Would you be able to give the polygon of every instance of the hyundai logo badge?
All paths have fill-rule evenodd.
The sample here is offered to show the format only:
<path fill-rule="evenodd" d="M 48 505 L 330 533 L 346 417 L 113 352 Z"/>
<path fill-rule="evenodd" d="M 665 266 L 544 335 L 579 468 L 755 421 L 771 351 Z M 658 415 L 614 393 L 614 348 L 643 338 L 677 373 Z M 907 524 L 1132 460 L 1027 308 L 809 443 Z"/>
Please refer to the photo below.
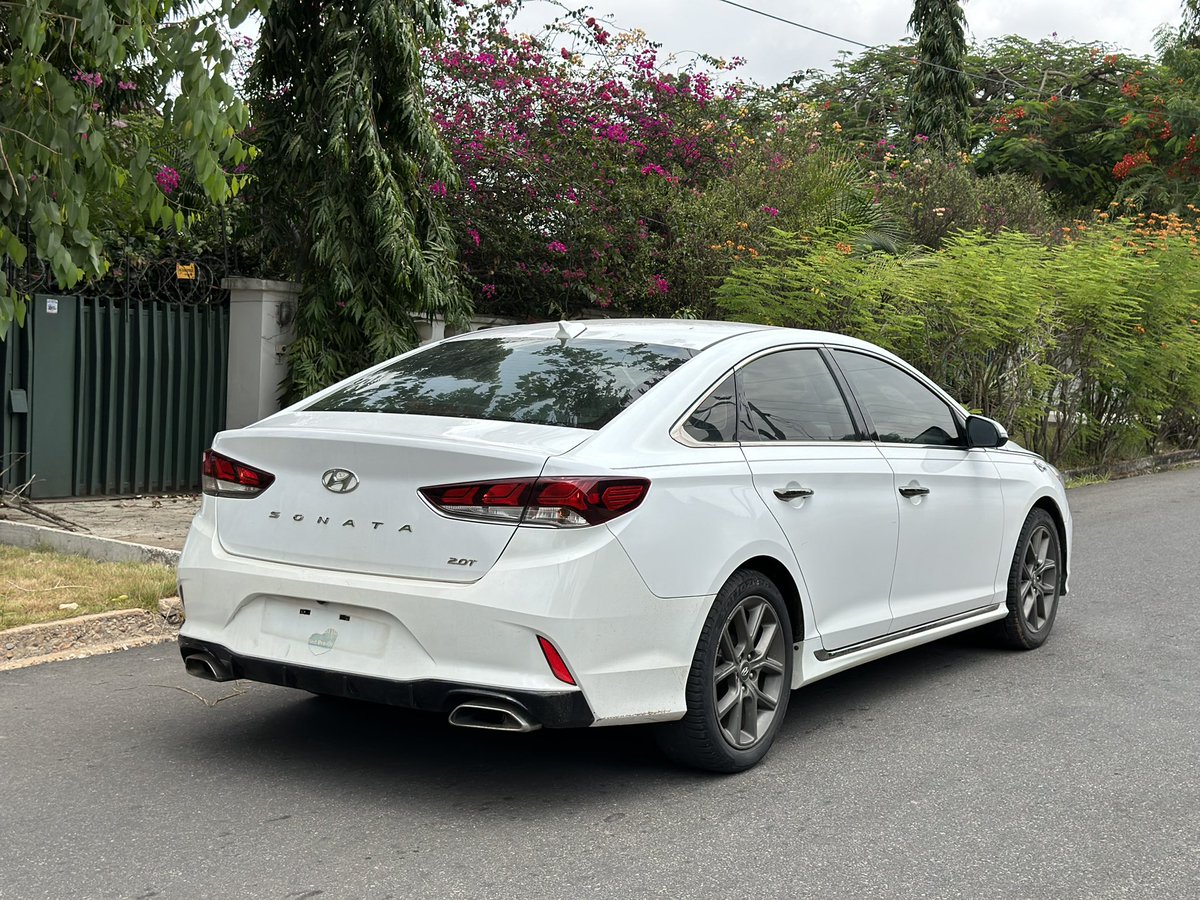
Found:
<path fill-rule="evenodd" d="M 352 492 L 359 486 L 359 478 L 350 470 L 339 468 L 333 468 L 324 472 L 322 476 L 322 483 L 326 489 L 332 492 L 343 494 Z"/>

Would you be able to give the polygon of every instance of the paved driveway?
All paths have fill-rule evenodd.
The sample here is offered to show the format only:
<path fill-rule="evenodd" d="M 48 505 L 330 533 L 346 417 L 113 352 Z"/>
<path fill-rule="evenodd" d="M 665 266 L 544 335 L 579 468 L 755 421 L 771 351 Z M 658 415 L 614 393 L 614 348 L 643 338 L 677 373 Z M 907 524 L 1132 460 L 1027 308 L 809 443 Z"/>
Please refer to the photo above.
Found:
<path fill-rule="evenodd" d="M 244 692 L 187 678 L 171 645 L 0 674 L 0 897 L 252 897 L 256 898 L 557 897 L 1197 897 L 1200 882 L 1200 469 L 1073 490 L 1077 544 L 1073 590 L 1047 646 L 1031 655 L 997 651 L 974 635 L 955 637 L 827 680 L 797 693 L 776 748 L 761 767 L 737 777 L 713 777 L 675 770 L 661 760 L 638 729 L 496 735 L 457 731 L 430 717 L 306 697 L 280 688 L 252 685 Z"/>

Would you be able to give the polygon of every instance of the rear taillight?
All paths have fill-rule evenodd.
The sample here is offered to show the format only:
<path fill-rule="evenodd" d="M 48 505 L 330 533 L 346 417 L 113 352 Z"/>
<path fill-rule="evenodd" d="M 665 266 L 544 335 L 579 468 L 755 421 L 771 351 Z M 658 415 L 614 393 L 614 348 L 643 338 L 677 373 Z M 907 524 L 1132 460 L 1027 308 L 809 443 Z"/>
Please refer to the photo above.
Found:
<path fill-rule="evenodd" d="M 215 496 L 250 498 L 259 495 L 273 483 L 275 476 L 271 474 L 231 459 L 210 449 L 205 451 L 203 458 L 202 489 L 204 493 Z"/>
<path fill-rule="evenodd" d="M 493 522 L 554 527 L 582 527 L 604 523 L 636 508 L 646 496 L 651 482 L 641 478 L 573 477 L 550 477 L 432 486 L 419 491 L 438 511 L 450 516 Z"/>

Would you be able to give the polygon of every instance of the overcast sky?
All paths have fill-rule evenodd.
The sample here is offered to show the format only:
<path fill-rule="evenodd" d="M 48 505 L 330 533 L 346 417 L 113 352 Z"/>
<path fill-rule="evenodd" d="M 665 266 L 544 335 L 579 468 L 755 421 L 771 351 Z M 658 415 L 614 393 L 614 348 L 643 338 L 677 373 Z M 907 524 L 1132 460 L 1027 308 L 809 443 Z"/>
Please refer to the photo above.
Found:
<path fill-rule="evenodd" d="M 651 39 L 664 44 L 664 52 L 703 52 L 719 57 L 745 56 L 749 62 L 743 71 L 752 78 L 771 84 L 802 68 L 828 68 L 841 50 L 856 48 L 710 0 L 598 0 L 592 5 L 598 14 L 612 13 L 612 21 L 623 29 L 642 27 Z M 1143 54 L 1152 52 L 1154 31 L 1164 23 L 1179 24 L 1180 0 L 969 0 L 964 6 L 973 41 L 1014 33 L 1034 40 L 1056 33 L 1059 38 L 1098 43 Z M 909 0 L 738 0 L 744 5 L 754 7 L 868 44 L 892 43 L 904 36 L 912 4 Z M 553 6 L 543 0 L 528 0 L 516 23 L 523 31 L 537 31 L 542 23 L 554 16 Z M 573 0 L 568 5 L 583 5 L 587 0 Z"/>

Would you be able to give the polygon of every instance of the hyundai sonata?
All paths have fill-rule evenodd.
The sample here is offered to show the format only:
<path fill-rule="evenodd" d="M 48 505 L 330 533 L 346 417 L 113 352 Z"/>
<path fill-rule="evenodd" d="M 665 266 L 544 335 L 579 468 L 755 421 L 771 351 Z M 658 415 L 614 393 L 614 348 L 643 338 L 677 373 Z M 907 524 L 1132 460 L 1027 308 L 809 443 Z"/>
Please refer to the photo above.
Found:
<path fill-rule="evenodd" d="M 203 459 L 203 500 L 182 555 L 178 576 L 187 614 L 179 642 L 188 672 L 214 680 L 246 679 L 444 713 L 457 726 L 508 730 L 653 722 L 666 753 L 686 764 L 724 772 L 745 769 L 764 757 L 784 718 L 791 690 L 855 665 L 966 629 L 989 625 L 1011 646 L 1031 650 L 1047 640 L 1066 584 L 1072 525 L 1061 477 L 1045 460 L 1011 442 L 999 424 L 969 412 L 908 364 L 874 345 L 834 334 L 715 322 L 611 320 L 506 327 L 449 338 L 376 366 L 247 428 L 220 433 Z"/>

